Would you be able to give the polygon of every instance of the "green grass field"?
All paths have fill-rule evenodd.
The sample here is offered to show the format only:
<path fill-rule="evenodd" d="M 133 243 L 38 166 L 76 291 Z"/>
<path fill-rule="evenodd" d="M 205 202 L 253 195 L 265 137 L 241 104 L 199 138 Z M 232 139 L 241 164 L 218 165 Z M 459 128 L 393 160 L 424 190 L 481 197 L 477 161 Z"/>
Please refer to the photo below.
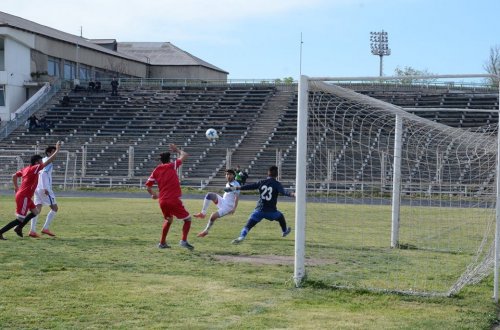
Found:
<path fill-rule="evenodd" d="M 430 207 L 402 207 L 399 240 L 404 249 L 390 248 L 391 230 L 391 207 L 387 205 L 364 204 L 360 205 L 327 203 L 320 204 L 310 203 L 308 207 L 306 257 L 321 260 L 308 269 L 309 278 L 332 285 L 362 289 L 410 292 L 421 294 L 446 295 L 471 263 L 476 262 L 478 251 L 486 233 L 485 248 L 478 254 L 483 258 L 493 241 L 494 209 Z"/>
<path fill-rule="evenodd" d="M 453 298 L 429 298 L 391 294 L 380 294 L 359 290 L 332 289 L 320 281 L 306 281 L 304 287 L 298 289 L 293 286 L 293 265 L 287 261 L 294 255 L 293 235 L 281 239 L 279 224 L 265 221 L 252 230 L 246 241 L 236 247 L 229 242 L 235 238 L 255 205 L 255 201 L 241 201 L 237 214 L 222 218 L 205 238 L 197 238 L 195 234 L 204 228 L 206 220 L 194 220 L 189 239 L 196 249 L 190 252 L 178 246 L 182 224 L 178 220 L 172 225 L 168 240 L 173 248 L 158 250 L 157 245 L 162 222 L 158 202 L 148 199 L 76 198 L 58 198 L 60 211 L 51 228 L 59 237 L 37 239 L 19 238 L 11 231 L 4 235 L 9 241 L 0 241 L 0 329 L 107 329 L 111 328 L 182 329 L 441 329 L 490 329 L 497 319 L 498 308 L 491 299 L 493 289 L 491 276 L 476 286 L 468 286 Z M 2 196 L 0 200 L 0 226 L 13 219 L 14 202 L 12 197 Z M 279 256 L 290 257 L 283 262 L 269 263 L 240 261 L 245 255 L 266 260 Z M 293 228 L 294 203 L 282 203 L 278 204 Z M 200 211 L 203 195 L 196 200 L 186 200 L 185 204 L 192 213 Z M 38 228 L 42 226 L 44 219 L 39 219 Z"/>

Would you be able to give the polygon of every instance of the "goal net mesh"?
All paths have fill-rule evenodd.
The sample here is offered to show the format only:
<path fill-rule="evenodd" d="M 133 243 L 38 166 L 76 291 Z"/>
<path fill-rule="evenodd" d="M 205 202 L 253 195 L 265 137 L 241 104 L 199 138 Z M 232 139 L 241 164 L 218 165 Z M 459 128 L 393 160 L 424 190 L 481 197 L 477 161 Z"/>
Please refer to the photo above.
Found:
<path fill-rule="evenodd" d="M 454 295 L 466 284 L 479 281 L 492 272 L 495 223 L 496 128 L 484 127 L 466 130 L 445 125 L 413 115 L 399 107 L 355 92 L 349 89 L 319 81 L 309 81 L 307 143 L 307 214 L 305 241 L 305 265 L 307 282 L 316 282 L 322 285 L 424 295 Z M 399 227 L 392 228 L 392 202 L 396 116 L 402 119 L 402 147 L 401 151 Z M 391 247 L 391 230 L 398 230 L 398 245 Z"/>

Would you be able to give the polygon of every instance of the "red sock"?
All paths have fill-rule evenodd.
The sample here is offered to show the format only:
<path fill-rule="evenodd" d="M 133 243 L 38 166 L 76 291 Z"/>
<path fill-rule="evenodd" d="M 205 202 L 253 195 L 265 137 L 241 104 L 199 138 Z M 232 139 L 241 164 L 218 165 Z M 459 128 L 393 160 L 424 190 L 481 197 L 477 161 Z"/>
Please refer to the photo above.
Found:
<path fill-rule="evenodd" d="M 161 244 L 165 244 L 166 240 L 166 237 L 169 231 L 169 230 L 171 223 L 166 220 L 165 219 L 162 228 L 161 238 L 160 242 Z"/>
<path fill-rule="evenodd" d="M 187 237 L 190 230 L 191 225 L 191 221 L 186 221 L 185 219 L 184 224 L 182 230 L 182 240 L 187 241 Z"/>

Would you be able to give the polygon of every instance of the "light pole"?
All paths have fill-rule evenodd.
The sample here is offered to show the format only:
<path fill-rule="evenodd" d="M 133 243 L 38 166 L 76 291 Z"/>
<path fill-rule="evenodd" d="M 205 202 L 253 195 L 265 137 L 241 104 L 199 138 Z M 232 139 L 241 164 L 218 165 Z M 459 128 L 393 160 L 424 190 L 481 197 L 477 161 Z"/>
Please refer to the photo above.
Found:
<path fill-rule="evenodd" d="M 391 54 L 391 50 L 388 46 L 388 33 L 382 30 L 381 32 L 370 32 L 371 51 L 373 55 L 378 55 L 380 58 L 380 76 L 383 77 L 383 56 L 387 56 Z"/>
<path fill-rule="evenodd" d="M 76 46 L 76 56 L 75 54 L 76 60 L 75 71 L 74 79 L 80 80 L 79 79 L 79 42 L 77 39 Z"/>
<path fill-rule="evenodd" d="M 150 78 L 150 69 L 151 61 L 150 57 L 149 57 L 146 55 L 143 56 L 147 59 L 146 78 Z"/>

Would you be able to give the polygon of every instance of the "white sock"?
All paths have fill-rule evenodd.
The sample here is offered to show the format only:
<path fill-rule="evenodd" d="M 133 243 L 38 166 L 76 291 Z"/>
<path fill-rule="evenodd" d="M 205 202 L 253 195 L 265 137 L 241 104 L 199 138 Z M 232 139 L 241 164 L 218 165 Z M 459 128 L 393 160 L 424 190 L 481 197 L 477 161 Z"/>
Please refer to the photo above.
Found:
<path fill-rule="evenodd" d="M 203 206 L 201 212 L 202 214 L 206 214 L 211 201 L 211 200 L 205 198 L 204 201 Z"/>
<path fill-rule="evenodd" d="M 212 226 L 214 222 L 214 221 L 209 220 L 205 229 L 206 232 L 207 230 L 207 233 Z"/>
<path fill-rule="evenodd" d="M 36 232 L 36 228 L 38 216 L 34 216 L 36 217 L 32 218 L 31 223 L 30 227 L 31 225 L 31 227 L 30 231 L 35 232 Z"/>
<path fill-rule="evenodd" d="M 50 210 L 47 215 L 45 223 L 43 227 L 44 230 L 48 230 L 50 225 L 52 221 L 56 215 L 57 212 L 53 211 L 55 210 Z"/>

